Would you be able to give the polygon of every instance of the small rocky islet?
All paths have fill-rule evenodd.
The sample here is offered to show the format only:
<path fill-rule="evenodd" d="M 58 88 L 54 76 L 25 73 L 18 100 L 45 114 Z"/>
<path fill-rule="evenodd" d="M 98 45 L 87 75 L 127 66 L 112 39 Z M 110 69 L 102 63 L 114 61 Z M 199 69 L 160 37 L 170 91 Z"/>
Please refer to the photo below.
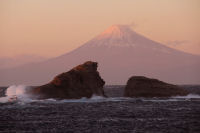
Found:
<path fill-rule="evenodd" d="M 124 91 L 124 96 L 127 97 L 145 97 L 149 98 L 154 97 L 163 97 L 180 96 L 184 96 L 189 94 L 190 93 L 186 90 L 176 85 L 171 84 L 155 79 L 148 78 L 143 76 L 132 76 L 128 81 Z"/>
<path fill-rule="evenodd" d="M 98 64 L 95 62 L 88 61 L 84 63 L 75 67 L 69 71 L 58 75 L 49 83 L 41 86 L 35 87 L 28 92 L 29 93 L 37 96 L 37 98 L 42 99 L 50 98 L 67 99 L 79 99 L 83 97 L 91 98 L 93 95 L 104 96 L 105 96 L 103 88 L 105 81 L 101 78 L 97 69 Z"/>

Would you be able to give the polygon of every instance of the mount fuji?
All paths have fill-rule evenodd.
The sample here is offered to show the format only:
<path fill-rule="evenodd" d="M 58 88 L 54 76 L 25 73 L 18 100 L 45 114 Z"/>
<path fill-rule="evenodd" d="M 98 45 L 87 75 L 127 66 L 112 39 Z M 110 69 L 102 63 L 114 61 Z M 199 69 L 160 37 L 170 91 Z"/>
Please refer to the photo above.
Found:
<path fill-rule="evenodd" d="M 135 75 L 141 75 L 162 80 L 170 83 L 181 84 L 200 84 L 200 56 L 187 53 L 170 48 L 164 45 L 147 38 L 133 31 L 129 26 L 123 25 L 113 25 L 102 33 L 91 40 L 87 42 L 78 48 L 70 52 L 60 56 L 38 63 L 33 63 L 10 69 L 5 69 L 0 70 L 0 85 L 22 84 L 31 85 L 38 85 L 43 84 L 51 80 L 56 75 L 63 72 L 67 71 L 76 65 L 81 64 L 88 60 L 95 61 L 99 62 L 99 70 L 100 74 L 107 84 L 125 84 L 129 77 Z"/>

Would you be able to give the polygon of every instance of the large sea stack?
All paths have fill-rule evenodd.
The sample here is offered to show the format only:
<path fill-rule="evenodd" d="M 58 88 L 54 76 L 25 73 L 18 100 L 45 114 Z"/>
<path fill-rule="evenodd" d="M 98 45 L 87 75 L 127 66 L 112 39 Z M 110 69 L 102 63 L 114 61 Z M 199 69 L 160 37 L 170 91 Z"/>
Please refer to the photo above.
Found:
<path fill-rule="evenodd" d="M 104 93 L 103 87 L 105 83 L 103 79 L 100 76 L 98 71 L 97 70 L 97 62 L 93 62 L 89 61 L 74 68 L 67 72 L 60 74 L 54 78 L 51 82 L 45 85 L 33 88 L 30 93 L 35 95 L 39 97 L 38 98 L 42 99 L 49 98 L 70 99 L 78 99 L 84 97 L 90 98 L 93 95 L 105 96 Z"/>
<path fill-rule="evenodd" d="M 178 86 L 170 84 L 160 81 L 156 79 L 151 79 L 146 77 L 140 76 L 134 76 L 129 79 L 125 88 L 124 95 L 126 97 L 167 97 L 180 95 L 181 96 L 187 95 L 188 93 L 187 91 L 183 89 Z"/>

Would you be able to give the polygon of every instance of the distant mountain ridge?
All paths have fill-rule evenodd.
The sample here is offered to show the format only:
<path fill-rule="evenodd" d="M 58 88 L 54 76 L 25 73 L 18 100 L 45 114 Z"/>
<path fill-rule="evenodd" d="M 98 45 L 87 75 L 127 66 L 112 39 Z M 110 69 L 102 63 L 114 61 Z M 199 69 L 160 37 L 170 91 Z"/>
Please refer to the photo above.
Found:
<path fill-rule="evenodd" d="M 125 25 L 113 25 L 98 36 L 87 42 L 78 48 L 70 52 L 60 56 L 48 60 L 43 62 L 26 65 L 12 69 L 0 70 L 0 84 L 3 85 L 16 84 L 39 85 L 51 80 L 55 75 L 62 72 L 67 71 L 74 66 L 82 63 L 89 60 L 98 62 L 100 74 L 107 84 L 125 84 L 129 77 L 136 75 L 147 76 L 151 78 L 156 78 L 166 82 L 178 84 L 200 84 L 200 56 L 190 54 L 170 48 L 162 44 L 158 43 L 143 36 L 135 32 L 129 27 Z"/>
<path fill-rule="evenodd" d="M 11 57 L 0 57 L 0 69 L 4 69 L 11 68 L 19 66 L 26 64 L 36 62 L 34 63 L 42 61 L 47 60 L 47 58 L 41 56 L 31 55 L 17 55 L 19 56 Z"/>

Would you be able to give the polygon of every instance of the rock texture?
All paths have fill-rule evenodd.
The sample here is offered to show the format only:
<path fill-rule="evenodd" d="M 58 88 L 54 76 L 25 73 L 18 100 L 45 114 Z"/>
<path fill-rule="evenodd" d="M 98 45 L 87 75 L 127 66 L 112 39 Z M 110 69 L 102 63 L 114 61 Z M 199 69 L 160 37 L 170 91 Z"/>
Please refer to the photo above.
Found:
<path fill-rule="evenodd" d="M 160 81 L 156 79 L 151 79 L 146 77 L 140 76 L 134 76 L 129 79 L 125 88 L 124 95 L 124 96 L 129 97 L 167 97 L 180 95 L 181 96 L 187 95 L 188 93 L 187 91 L 178 86 L 170 84 Z"/>
<path fill-rule="evenodd" d="M 76 99 L 84 97 L 90 98 L 92 95 L 96 95 L 105 96 L 104 93 L 103 87 L 105 83 L 103 79 L 100 76 L 98 71 L 97 70 L 97 62 L 93 62 L 89 61 L 74 68 L 67 72 L 61 74 L 57 76 L 49 83 L 45 85 L 33 88 L 30 92 L 31 94 L 35 94 L 36 95 L 40 98 L 51 98 L 70 99 Z"/>

